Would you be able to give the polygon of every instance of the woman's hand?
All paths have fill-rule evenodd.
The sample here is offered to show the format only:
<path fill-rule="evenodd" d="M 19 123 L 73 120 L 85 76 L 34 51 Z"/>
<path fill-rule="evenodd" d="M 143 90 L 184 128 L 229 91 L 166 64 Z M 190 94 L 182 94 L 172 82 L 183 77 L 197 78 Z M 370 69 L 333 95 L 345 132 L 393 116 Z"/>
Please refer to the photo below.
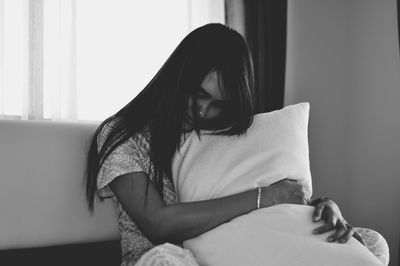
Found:
<path fill-rule="evenodd" d="M 313 230 L 313 234 L 321 234 L 332 230 L 336 231 L 326 239 L 330 242 L 338 241 L 340 243 L 345 243 L 353 236 L 364 245 L 365 244 L 361 237 L 355 231 L 352 225 L 346 222 L 341 213 L 336 203 L 330 199 L 326 199 L 316 205 L 314 210 L 313 217 L 313 221 L 316 222 L 320 221 L 322 219 L 327 223 Z"/>
<path fill-rule="evenodd" d="M 261 205 L 265 207 L 272 206 L 278 204 L 302 204 L 302 205 L 306 204 L 304 186 L 299 183 L 298 181 L 289 179 L 284 179 L 269 186 L 262 188 L 262 200 Z"/>

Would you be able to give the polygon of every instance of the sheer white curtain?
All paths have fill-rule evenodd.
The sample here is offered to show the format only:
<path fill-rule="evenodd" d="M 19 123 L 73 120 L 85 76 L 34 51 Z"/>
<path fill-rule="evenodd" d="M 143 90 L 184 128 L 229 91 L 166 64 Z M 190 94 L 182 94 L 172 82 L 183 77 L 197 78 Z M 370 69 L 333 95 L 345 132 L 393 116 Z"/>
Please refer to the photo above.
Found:
<path fill-rule="evenodd" d="M 224 0 L 48 0 L 0 0 L 0 118 L 11 119 L 91 120 L 102 120 L 117 111 L 137 95 L 150 80 L 180 41 L 192 30 L 207 23 L 216 22 L 225 23 Z"/>

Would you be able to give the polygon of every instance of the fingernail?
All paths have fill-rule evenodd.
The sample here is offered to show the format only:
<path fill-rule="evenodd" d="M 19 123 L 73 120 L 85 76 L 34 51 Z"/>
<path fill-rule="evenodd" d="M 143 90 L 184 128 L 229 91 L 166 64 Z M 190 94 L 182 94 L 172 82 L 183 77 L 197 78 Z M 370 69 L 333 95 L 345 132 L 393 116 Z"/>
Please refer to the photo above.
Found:
<path fill-rule="evenodd" d="M 328 237 L 327 240 L 327 241 L 331 242 L 333 239 L 332 237 Z"/>
<path fill-rule="evenodd" d="M 339 242 L 342 243 L 346 242 L 345 239 L 340 239 Z"/>
<path fill-rule="evenodd" d="M 314 222 L 315 221 L 318 221 L 320 219 L 318 218 L 320 217 L 317 216 L 313 217 Z"/>

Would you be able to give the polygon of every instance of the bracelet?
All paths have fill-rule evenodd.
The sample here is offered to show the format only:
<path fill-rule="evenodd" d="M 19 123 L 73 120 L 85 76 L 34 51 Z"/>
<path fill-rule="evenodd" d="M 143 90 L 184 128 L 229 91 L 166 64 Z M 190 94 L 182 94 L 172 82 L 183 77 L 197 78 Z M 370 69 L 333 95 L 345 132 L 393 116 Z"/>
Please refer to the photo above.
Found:
<path fill-rule="evenodd" d="M 324 201 L 330 199 L 327 197 L 320 197 L 316 199 L 311 201 L 312 202 L 308 205 L 314 206 L 314 207 Z"/>
<path fill-rule="evenodd" d="M 261 208 L 260 207 L 261 197 L 261 187 L 258 187 L 258 191 L 257 202 L 257 209 Z"/>

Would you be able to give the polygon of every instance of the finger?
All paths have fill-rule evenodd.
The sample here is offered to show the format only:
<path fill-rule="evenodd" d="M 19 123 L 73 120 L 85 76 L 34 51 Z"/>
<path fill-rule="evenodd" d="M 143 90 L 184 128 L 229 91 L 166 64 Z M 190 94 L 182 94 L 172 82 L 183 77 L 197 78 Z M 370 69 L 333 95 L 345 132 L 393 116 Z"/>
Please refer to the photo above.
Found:
<path fill-rule="evenodd" d="M 329 209 L 327 207 L 327 211 L 324 212 L 323 215 L 325 219 L 328 223 L 331 223 L 335 228 L 337 225 L 338 220 L 339 222 L 338 216 Z"/>
<path fill-rule="evenodd" d="M 312 231 L 315 234 L 321 234 L 329 231 L 333 229 L 334 229 L 334 228 L 333 224 L 329 223 L 327 223 L 317 228 Z"/>
<path fill-rule="evenodd" d="M 347 231 L 340 237 L 339 238 L 338 242 L 341 243 L 345 243 L 352 237 L 355 232 L 354 228 L 351 225 L 347 224 Z"/>
<path fill-rule="evenodd" d="M 344 221 L 340 220 L 338 220 L 335 226 L 335 232 L 327 238 L 327 241 L 332 242 L 333 242 L 339 239 L 346 233 L 347 229 Z"/>
<path fill-rule="evenodd" d="M 358 232 L 354 232 L 353 237 L 356 239 L 365 246 L 366 245 L 363 239 L 359 233 Z"/>
<path fill-rule="evenodd" d="M 325 207 L 325 205 L 323 204 L 318 204 L 315 208 L 313 214 L 313 218 L 312 218 L 314 222 L 320 221 L 322 216 L 323 211 Z"/>

